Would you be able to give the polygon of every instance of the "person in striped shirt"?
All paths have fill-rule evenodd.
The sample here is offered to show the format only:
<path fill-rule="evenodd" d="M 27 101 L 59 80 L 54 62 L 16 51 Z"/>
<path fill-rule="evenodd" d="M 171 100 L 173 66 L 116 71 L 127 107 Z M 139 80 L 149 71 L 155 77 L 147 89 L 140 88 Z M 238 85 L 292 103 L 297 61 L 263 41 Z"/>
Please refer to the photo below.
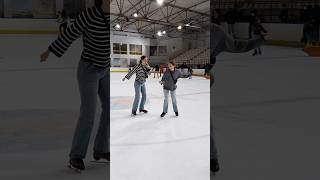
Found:
<path fill-rule="evenodd" d="M 40 57 L 42 62 L 46 61 L 50 54 L 52 53 L 58 57 L 62 57 L 62 56 L 76 39 L 82 37 L 83 45 L 83 49 L 80 62 L 78 66 L 77 77 L 79 86 L 81 101 L 80 114 L 74 135 L 71 150 L 69 155 L 70 159 L 69 163 L 69 167 L 84 171 L 85 167 L 83 160 L 86 156 L 87 151 L 96 113 L 97 97 L 99 96 L 102 106 L 102 110 L 99 128 L 95 139 L 94 152 L 94 159 L 97 160 L 104 159 L 110 162 L 110 66 L 110 15 L 109 11 L 110 7 L 110 0 L 95 0 L 95 6 L 87 9 L 78 15 L 74 23 L 69 26 L 64 33 L 60 34 L 58 37 Z"/>
<path fill-rule="evenodd" d="M 142 56 L 139 63 L 130 71 L 128 73 L 122 80 L 125 81 L 125 79 L 130 79 L 134 73 L 136 74 L 136 78 L 134 84 L 135 92 L 135 96 L 132 109 L 132 115 L 135 116 L 138 108 L 139 107 L 139 112 L 146 113 L 148 112 L 144 107 L 146 100 L 146 91 L 145 84 L 146 80 L 151 73 L 151 68 L 148 63 L 148 59 L 146 56 Z M 140 91 L 142 95 L 140 106 L 139 105 L 139 104 L 140 98 Z"/>

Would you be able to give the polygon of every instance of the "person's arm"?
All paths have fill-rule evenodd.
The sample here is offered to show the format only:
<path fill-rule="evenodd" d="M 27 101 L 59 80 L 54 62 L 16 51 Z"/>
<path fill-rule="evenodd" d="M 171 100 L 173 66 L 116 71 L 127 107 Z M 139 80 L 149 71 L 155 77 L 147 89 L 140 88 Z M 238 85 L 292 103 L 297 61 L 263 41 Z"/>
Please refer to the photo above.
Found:
<path fill-rule="evenodd" d="M 215 57 L 219 54 L 224 51 L 234 53 L 238 53 L 247 52 L 260 46 L 263 44 L 264 40 L 263 38 L 254 39 L 246 40 L 235 39 L 224 31 L 220 26 L 212 24 L 211 48 L 211 57 Z"/>
<path fill-rule="evenodd" d="M 149 64 L 146 65 L 146 70 L 148 75 L 151 75 L 152 68 L 149 66 Z"/>
<path fill-rule="evenodd" d="M 68 27 L 65 32 L 59 35 L 57 39 L 53 42 L 51 44 L 45 52 L 41 54 L 41 61 L 46 61 L 46 60 L 51 52 L 52 53 L 56 55 L 56 56 L 60 58 L 64 54 L 74 41 L 80 37 L 84 32 L 88 25 L 87 22 L 89 15 L 88 11 L 84 11 L 76 18 L 75 22 Z"/>
<path fill-rule="evenodd" d="M 128 72 L 128 73 L 122 80 L 124 81 L 126 79 L 128 79 L 128 81 L 137 70 L 139 68 L 140 64 L 138 64 L 134 66 L 132 70 Z"/>
<path fill-rule="evenodd" d="M 166 70 L 163 75 L 161 80 L 161 84 L 162 84 L 166 81 L 168 80 L 168 70 Z"/>
<path fill-rule="evenodd" d="M 265 33 L 269 32 L 260 24 L 262 32 Z"/>

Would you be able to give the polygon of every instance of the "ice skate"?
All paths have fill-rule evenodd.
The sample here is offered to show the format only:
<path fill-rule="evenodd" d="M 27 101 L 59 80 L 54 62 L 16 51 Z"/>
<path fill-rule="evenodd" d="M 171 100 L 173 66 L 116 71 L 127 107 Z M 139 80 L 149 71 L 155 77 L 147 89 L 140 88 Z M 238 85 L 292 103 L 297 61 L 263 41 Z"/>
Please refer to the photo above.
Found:
<path fill-rule="evenodd" d="M 85 166 L 83 160 L 81 159 L 70 159 L 68 167 L 73 170 L 79 173 L 81 173 L 84 169 L 85 171 Z"/>

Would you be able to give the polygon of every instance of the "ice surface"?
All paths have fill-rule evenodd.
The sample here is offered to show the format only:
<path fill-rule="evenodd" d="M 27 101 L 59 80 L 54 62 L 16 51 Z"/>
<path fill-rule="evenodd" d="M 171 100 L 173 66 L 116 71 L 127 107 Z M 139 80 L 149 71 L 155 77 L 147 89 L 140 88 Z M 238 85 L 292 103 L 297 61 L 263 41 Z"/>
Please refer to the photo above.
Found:
<path fill-rule="evenodd" d="M 209 122 L 210 94 L 209 89 L 209 81 L 202 77 L 195 77 L 192 79 L 179 79 L 178 84 L 177 95 L 178 107 L 180 116 L 176 119 L 169 100 L 169 112 L 165 118 L 161 118 L 163 99 L 163 91 L 162 87 L 159 83 L 159 79 L 151 77 L 147 80 L 146 85 L 148 100 L 145 108 L 150 112 L 147 114 L 140 114 L 135 117 L 130 117 L 131 110 L 134 93 L 133 83 L 135 77 L 128 81 L 122 82 L 121 79 L 126 75 L 123 73 L 113 73 L 112 76 L 111 97 L 112 95 L 111 103 L 113 106 L 111 113 L 111 150 L 112 156 L 111 179 L 118 180 L 164 180 L 175 180 L 179 179 L 190 180 L 207 180 L 210 178 L 209 167 Z"/>

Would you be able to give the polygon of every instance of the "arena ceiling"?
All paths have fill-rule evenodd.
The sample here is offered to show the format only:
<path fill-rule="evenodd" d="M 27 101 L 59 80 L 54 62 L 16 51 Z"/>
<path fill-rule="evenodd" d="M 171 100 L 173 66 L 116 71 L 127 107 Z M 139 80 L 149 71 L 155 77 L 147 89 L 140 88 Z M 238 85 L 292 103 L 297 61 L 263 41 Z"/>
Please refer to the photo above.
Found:
<path fill-rule="evenodd" d="M 208 27 L 208 25 L 210 18 L 210 0 L 112 0 L 111 7 L 111 23 L 112 29 L 116 31 L 135 32 L 148 35 L 163 35 L 169 33 L 179 32 L 188 33 L 192 33 L 196 31 L 200 31 Z"/>

